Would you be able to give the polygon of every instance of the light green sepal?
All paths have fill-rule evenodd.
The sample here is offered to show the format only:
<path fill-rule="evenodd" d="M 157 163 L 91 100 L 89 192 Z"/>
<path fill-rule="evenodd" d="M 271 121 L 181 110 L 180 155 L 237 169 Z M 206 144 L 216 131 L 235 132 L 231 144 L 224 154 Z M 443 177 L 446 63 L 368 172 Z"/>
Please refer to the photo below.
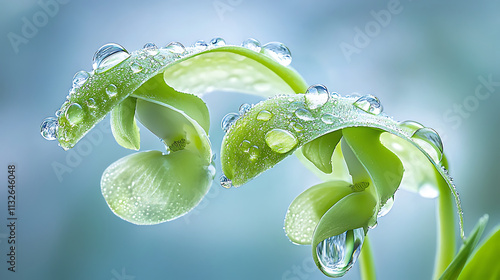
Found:
<path fill-rule="evenodd" d="M 139 150 L 140 146 L 140 138 L 139 127 L 138 127 L 135 119 L 136 99 L 131 97 L 128 97 L 122 102 L 117 105 L 111 112 L 111 127 L 112 133 L 117 143 L 125 148 L 133 150 Z"/>

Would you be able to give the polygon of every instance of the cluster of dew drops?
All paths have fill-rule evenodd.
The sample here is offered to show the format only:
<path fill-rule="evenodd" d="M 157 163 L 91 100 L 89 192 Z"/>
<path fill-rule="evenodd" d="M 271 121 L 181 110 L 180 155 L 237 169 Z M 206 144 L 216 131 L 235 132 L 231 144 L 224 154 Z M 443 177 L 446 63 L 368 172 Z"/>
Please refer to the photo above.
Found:
<path fill-rule="evenodd" d="M 76 90 L 85 84 L 93 74 L 101 73 L 113 67 L 130 56 L 129 52 L 121 45 L 113 43 L 103 45 L 93 55 L 92 72 L 82 71 L 77 72 L 73 78 L 69 93 L 66 98 L 66 103 L 70 100 L 72 95 L 75 94 Z M 55 117 L 48 117 L 42 121 L 40 129 L 41 135 L 47 140 L 56 140 L 59 126 L 58 122 L 58 118 L 64 113 L 71 125 L 77 124 L 83 120 L 84 113 L 81 105 L 77 103 L 73 103 L 66 107 L 65 112 L 59 110 L 55 112 Z M 241 46 L 256 52 L 262 53 L 284 66 L 288 66 L 291 62 L 292 58 L 289 49 L 283 44 L 279 42 L 271 42 L 263 45 L 256 39 L 250 38 L 242 42 Z M 176 42 L 172 42 L 161 48 L 162 50 L 170 52 L 180 58 L 184 57 L 213 48 L 226 46 L 225 39 L 217 37 L 207 42 L 203 40 L 198 40 L 189 47 L 185 47 L 182 43 Z M 154 55 L 158 54 L 160 49 L 153 43 L 146 43 L 141 50 L 150 55 Z M 111 84 L 106 88 L 106 92 L 111 99 L 119 91 L 115 85 Z M 143 71 L 143 67 L 139 64 L 135 62 L 129 65 L 133 73 L 139 73 Z M 92 107 L 96 106 L 94 98 L 90 98 L 87 102 L 87 106 Z"/>

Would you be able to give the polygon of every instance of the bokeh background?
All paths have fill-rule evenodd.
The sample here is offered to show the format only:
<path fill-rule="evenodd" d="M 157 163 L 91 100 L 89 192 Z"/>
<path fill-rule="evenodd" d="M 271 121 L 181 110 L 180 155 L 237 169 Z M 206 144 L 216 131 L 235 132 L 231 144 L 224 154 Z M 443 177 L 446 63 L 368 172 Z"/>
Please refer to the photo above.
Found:
<path fill-rule="evenodd" d="M 499 136 L 500 74 L 500 22 L 498 1 L 454 1 L 408 0 L 358 1 L 166 0 L 159 1 L 2 0 L 0 12 L 0 128 L 0 207 L 0 279 L 123 279 L 327 279 L 312 265 L 311 247 L 292 245 L 283 232 L 283 219 L 290 202 L 301 192 L 319 181 L 292 156 L 246 185 L 237 189 L 224 190 L 215 182 L 206 198 L 189 214 L 174 221 L 152 226 L 136 226 L 119 219 L 108 208 L 100 192 L 99 182 L 102 171 L 112 162 L 131 153 L 115 143 L 108 125 L 102 124 L 92 130 L 96 139 L 90 152 L 80 156 L 72 166 L 67 165 L 69 154 L 52 142 L 44 141 L 39 132 L 40 122 L 59 108 L 66 95 L 74 73 L 80 70 L 91 70 L 92 55 L 103 43 L 116 42 L 133 51 L 150 41 L 162 46 L 174 40 L 189 45 L 200 39 L 208 40 L 221 36 L 230 44 L 239 44 L 250 36 L 263 42 L 280 41 L 290 48 L 293 58 L 292 64 L 310 84 L 321 83 L 343 95 L 354 93 L 378 95 L 388 114 L 399 120 L 413 119 L 434 128 L 441 134 L 454 178 L 462 198 L 466 232 L 470 231 L 478 218 L 484 213 L 491 215 L 486 234 L 500 221 L 500 189 L 497 183 L 500 172 L 498 140 Z M 422 198 L 416 194 L 398 191 L 393 211 L 379 221 L 378 227 L 370 232 L 375 252 L 377 273 L 380 279 L 427 279 L 431 277 L 436 243 L 435 200 Z M 234 93 L 212 93 L 205 98 L 211 112 L 211 139 L 215 152 L 219 153 L 222 134 L 219 121 L 228 112 L 236 111 L 241 103 L 257 103 L 260 98 Z M 7 164 L 16 164 L 17 174 L 17 273 L 7 272 Z M 159 141 L 142 128 L 142 149 L 161 149 Z M 53 168 L 54 163 L 66 164 L 70 170 L 59 178 Z M 482 86 L 480 100 L 475 92 L 482 79 L 494 81 L 489 88 Z M 39 27 L 23 36 L 23 26 L 36 21 Z M 356 265 L 343 279 L 359 279 L 359 271 Z M 375 22 L 381 10 L 389 11 L 391 16 L 380 23 Z M 221 175 L 219 160 L 217 178 Z"/>

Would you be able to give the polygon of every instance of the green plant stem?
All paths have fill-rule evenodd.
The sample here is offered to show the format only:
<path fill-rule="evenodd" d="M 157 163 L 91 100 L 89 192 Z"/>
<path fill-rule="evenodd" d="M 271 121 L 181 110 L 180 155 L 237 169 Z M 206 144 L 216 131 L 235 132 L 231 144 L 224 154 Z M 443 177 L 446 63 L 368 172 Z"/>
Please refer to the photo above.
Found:
<path fill-rule="evenodd" d="M 376 278 L 375 268 L 373 255 L 372 252 L 370 241 L 368 235 L 365 238 L 359 260 L 360 266 L 361 279 L 364 280 L 375 280 Z"/>
<path fill-rule="evenodd" d="M 440 180 L 438 183 L 438 187 L 440 194 L 437 203 L 437 228 L 438 234 L 436 255 L 433 279 L 438 279 L 446 269 L 453 259 L 455 254 L 455 225 L 453 199 L 452 194 L 448 186 L 444 181 Z"/>

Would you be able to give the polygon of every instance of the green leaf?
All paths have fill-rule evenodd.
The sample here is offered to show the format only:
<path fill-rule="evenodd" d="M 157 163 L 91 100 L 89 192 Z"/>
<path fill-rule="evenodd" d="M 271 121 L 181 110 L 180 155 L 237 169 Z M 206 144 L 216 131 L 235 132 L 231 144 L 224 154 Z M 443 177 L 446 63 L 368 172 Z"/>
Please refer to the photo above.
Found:
<path fill-rule="evenodd" d="M 312 241 L 313 233 L 322 216 L 336 203 L 341 199 L 352 192 L 351 183 L 342 181 L 330 181 L 316 185 L 308 189 L 295 198 L 289 207 L 285 219 L 285 224 L 284 228 L 287 235 L 292 242 L 305 245 L 310 245 Z"/>
<path fill-rule="evenodd" d="M 113 135 L 118 144 L 119 144 L 125 148 L 135 150 L 139 150 L 140 146 L 140 138 L 139 127 L 137 126 L 135 118 L 136 100 L 137 99 L 129 97 L 116 106 L 111 112 L 111 127 Z"/>
<path fill-rule="evenodd" d="M 440 280 L 448 280 L 457 279 L 459 275 L 468 275 L 461 273 L 463 268 L 466 262 L 476 246 L 483 233 L 487 223 L 488 219 L 488 215 L 484 215 L 477 223 L 469 236 L 464 241 L 464 243 L 456 256 L 440 278 Z M 479 265 L 483 267 L 487 271 L 494 267 L 498 265 L 498 261 L 491 262 L 490 265 L 483 266 L 484 262 L 488 263 L 489 258 L 483 258 L 479 257 L 481 263 Z M 475 271 L 473 275 L 469 274 L 470 276 L 474 275 L 476 277 L 466 277 L 462 279 L 497 279 L 499 278 L 478 277 L 481 275 L 485 276 L 488 273 L 481 274 L 477 274 Z M 496 251 L 494 257 L 498 256 L 498 251 Z M 497 244 L 497 249 L 500 248 Z M 500 272 L 500 270 L 496 271 Z"/>
<path fill-rule="evenodd" d="M 339 142 L 342 137 L 341 131 L 334 131 L 336 132 L 329 133 L 315 139 L 305 144 L 302 148 L 302 154 L 320 170 L 325 173 L 332 173 L 332 156 L 335 148 Z"/>
<path fill-rule="evenodd" d="M 189 150 L 184 150 L 165 155 L 158 151 L 151 151 L 135 153 L 120 159 L 112 164 L 104 171 L 101 181 L 101 187 L 102 193 L 112 211 L 121 218 L 134 224 L 145 225 L 157 224 L 177 218 L 185 214 L 197 205 L 210 188 L 215 172 L 215 168 L 197 153 Z"/>
<path fill-rule="evenodd" d="M 489 280 L 500 279 L 500 270 L 498 254 L 500 250 L 500 228 L 498 225 L 478 248 L 469 259 L 461 273 L 458 279 L 460 280 L 473 279 Z"/>

